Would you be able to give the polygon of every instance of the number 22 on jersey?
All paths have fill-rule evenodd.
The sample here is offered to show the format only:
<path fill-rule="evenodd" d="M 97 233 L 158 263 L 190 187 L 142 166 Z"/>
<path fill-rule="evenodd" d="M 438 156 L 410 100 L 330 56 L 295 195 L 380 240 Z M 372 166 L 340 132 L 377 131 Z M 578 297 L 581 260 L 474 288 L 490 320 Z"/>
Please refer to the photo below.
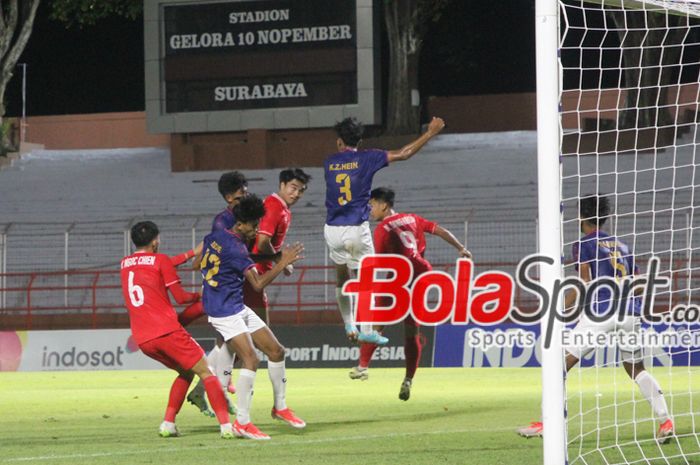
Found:
<path fill-rule="evenodd" d="M 208 249 L 206 253 L 203 257 L 200 266 L 202 272 L 206 271 L 206 274 L 204 276 L 204 280 L 212 287 L 217 287 L 219 282 L 213 279 L 218 273 L 220 266 L 220 260 L 219 256 L 213 253 Z"/>
<path fill-rule="evenodd" d="M 336 183 L 340 185 L 340 190 L 341 196 L 337 198 L 339 205 L 344 206 L 352 200 L 351 183 L 351 177 L 346 173 L 340 173 L 336 175 Z"/>

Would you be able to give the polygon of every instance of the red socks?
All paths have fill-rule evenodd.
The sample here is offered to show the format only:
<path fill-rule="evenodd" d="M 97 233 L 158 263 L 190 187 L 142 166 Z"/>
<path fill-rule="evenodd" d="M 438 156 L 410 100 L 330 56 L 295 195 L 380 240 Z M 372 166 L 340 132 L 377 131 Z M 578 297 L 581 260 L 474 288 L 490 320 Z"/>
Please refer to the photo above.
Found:
<path fill-rule="evenodd" d="M 168 422 L 174 423 L 177 414 L 181 408 L 192 380 L 192 378 L 185 378 L 181 376 L 178 376 L 173 383 L 170 392 L 167 409 L 166 410 L 164 420 Z"/>
<path fill-rule="evenodd" d="M 185 327 L 195 320 L 204 315 L 203 305 L 201 300 L 190 305 L 183 310 L 178 316 L 178 320 L 183 327 Z"/>
<path fill-rule="evenodd" d="M 364 368 L 368 368 L 372 357 L 375 351 L 378 346 L 376 344 L 362 343 L 360 349 L 360 356 L 359 367 Z"/>
<path fill-rule="evenodd" d="M 419 364 L 422 348 L 419 335 L 412 337 L 407 337 L 405 340 L 406 373 L 406 378 L 412 379 L 414 376 Z"/>
<path fill-rule="evenodd" d="M 228 406 L 220 383 L 217 377 L 212 375 L 204 379 L 203 382 L 207 397 L 212 408 L 220 424 L 225 424 L 230 423 L 230 419 L 228 411 Z"/>
<path fill-rule="evenodd" d="M 404 347 L 406 362 L 406 377 L 412 379 L 414 376 L 419 364 L 422 350 L 422 345 L 420 341 L 420 335 L 406 338 Z M 371 344 L 363 343 L 360 348 L 360 354 L 359 367 L 364 368 L 369 367 L 373 354 L 377 348 L 377 344 Z"/>

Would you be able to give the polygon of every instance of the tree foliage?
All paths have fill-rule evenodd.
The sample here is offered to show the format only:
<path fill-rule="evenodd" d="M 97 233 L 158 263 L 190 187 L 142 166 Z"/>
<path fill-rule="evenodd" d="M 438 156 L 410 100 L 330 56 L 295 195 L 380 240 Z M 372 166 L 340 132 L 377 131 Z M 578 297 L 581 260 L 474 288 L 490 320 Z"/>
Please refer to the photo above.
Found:
<path fill-rule="evenodd" d="M 137 18 L 143 11 L 143 0 L 51 0 L 51 18 L 65 23 L 68 27 L 75 26 L 93 25 L 99 20 L 112 15 L 120 16 L 131 19 Z"/>

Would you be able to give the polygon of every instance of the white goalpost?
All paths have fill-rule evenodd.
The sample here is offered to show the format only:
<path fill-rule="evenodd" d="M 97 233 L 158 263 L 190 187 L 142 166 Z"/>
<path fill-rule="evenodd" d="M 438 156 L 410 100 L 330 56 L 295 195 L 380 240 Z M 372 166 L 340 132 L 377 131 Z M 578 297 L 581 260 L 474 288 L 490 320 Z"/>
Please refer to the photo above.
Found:
<path fill-rule="evenodd" d="M 659 275 L 670 279 L 670 286 L 653 294 L 653 313 L 668 316 L 673 308 L 700 307 L 700 215 L 695 215 L 700 202 L 700 0 L 536 0 L 539 253 L 555 260 L 554 266 L 540 269 L 541 284 L 550 290 L 555 279 L 579 275 L 571 249 L 580 242 L 579 201 L 590 194 L 607 197 L 611 211 L 601 229 L 630 248 L 640 274 L 645 275 L 649 258 L 659 258 Z M 631 379 L 623 368 L 620 346 L 597 347 L 566 375 L 560 325 L 555 326 L 550 346 L 542 348 L 542 404 L 544 463 L 549 465 L 578 464 L 700 464 L 700 348 L 695 344 L 660 343 L 639 345 L 642 362 L 661 390 L 642 389 L 639 378 Z M 690 342 L 700 339 L 700 311 L 692 319 L 689 311 L 683 319 L 645 324 L 637 332 L 687 334 Z M 672 417 L 675 434 L 663 445 L 655 437 L 660 424 Z M 665 417 L 658 401 L 662 396 L 667 407 Z"/>

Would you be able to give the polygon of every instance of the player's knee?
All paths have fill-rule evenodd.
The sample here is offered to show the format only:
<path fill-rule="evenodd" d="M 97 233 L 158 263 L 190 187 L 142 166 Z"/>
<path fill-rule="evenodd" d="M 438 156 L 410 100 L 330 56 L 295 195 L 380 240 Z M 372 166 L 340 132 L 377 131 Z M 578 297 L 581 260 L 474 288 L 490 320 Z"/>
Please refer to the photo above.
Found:
<path fill-rule="evenodd" d="M 269 359 L 274 362 L 280 362 L 284 360 L 285 356 L 285 349 L 281 344 L 277 344 L 270 352 L 271 353 L 267 354 Z"/>
<path fill-rule="evenodd" d="M 256 370 L 259 364 L 259 359 L 257 355 L 254 351 L 249 352 L 251 353 L 244 354 L 241 358 L 242 367 L 251 370 Z"/>

